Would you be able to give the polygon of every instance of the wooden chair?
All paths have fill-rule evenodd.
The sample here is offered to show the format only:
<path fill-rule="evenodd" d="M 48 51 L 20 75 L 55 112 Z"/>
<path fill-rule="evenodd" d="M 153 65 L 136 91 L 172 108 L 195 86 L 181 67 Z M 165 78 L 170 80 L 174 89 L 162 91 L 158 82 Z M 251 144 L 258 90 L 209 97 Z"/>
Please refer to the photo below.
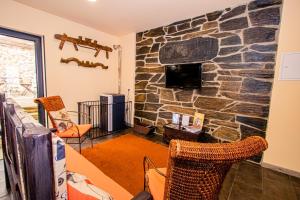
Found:
<path fill-rule="evenodd" d="M 44 97 L 38 98 L 33 101 L 36 103 L 40 103 L 46 111 L 51 121 L 52 125 L 56 130 L 56 134 L 60 137 L 66 139 L 66 143 L 71 144 L 78 144 L 79 146 L 79 151 L 81 154 L 81 145 L 85 140 L 87 137 L 87 135 L 92 126 L 91 124 L 82 124 L 78 125 L 72 122 L 70 118 L 69 117 L 65 118 L 58 118 L 54 116 L 54 113 L 57 112 L 63 111 L 65 110 L 65 106 L 60 96 L 51 96 L 49 97 Z M 57 123 L 59 122 L 66 122 L 64 123 L 68 125 L 62 129 L 60 128 L 60 124 Z M 78 142 L 74 142 L 68 143 L 68 139 L 78 139 Z M 66 111 L 64 112 L 71 113 L 77 113 L 79 112 L 73 111 Z M 91 145 L 93 146 L 92 137 L 90 137 L 91 141 Z"/>
<path fill-rule="evenodd" d="M 154 164 L 149 158 L 145 157 L 144 160 L 145 177 L 144 184 L 145 190 L 149 190 L 155 200 L 187 200 L 185 199 L 194 200 L 210 200 L 217 199 L 224 179 L 232 164 L 249 158 L 262 152 L 267 149 L 267 143 L 265 139 L 257 136 L 252 136 L 240 141 L 229 143 L 225 143 L 221 144 L 217 143 L 200 143 L 178 140 L 172 140 L 169 147 L 169 155 L 167 168 L 157 169 Z"/>

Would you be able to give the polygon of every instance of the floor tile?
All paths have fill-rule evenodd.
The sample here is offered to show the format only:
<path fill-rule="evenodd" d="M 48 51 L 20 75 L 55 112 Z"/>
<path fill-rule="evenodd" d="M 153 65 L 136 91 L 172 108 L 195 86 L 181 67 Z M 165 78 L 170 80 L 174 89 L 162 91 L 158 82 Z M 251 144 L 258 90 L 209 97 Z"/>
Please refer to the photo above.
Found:
<path fill-rule="evenodd" d="M 2 144 L 2 140 L 0 135 L 0 160 L 4 159 L 3 158 Z"/>
<path fill-rule="evenodd" d="M 234 163 L 232 166 L 233 169 L 238 169 L 240 164 L 241 163 Z"/>
<path fill-rule="evenodd" d="M 297 200 L 297 197 L 293 187 L 286 183 L 282 183 L 278 181 L 263 180 L 263 192 L 262 199 L 270 200 L 274 199 L 293 200 Z"/>
<path fill-rule="evenodd" d="M 4 171 L 4 162 L 1 158 L 0 161 L 0 172 Z M 1 150 L 1 149 L 0 148 L 0 150 Z"/>
<path fill-rule="evenodd" d="M 262 189 L 257 187 L 254 187 L 249 184 L 240 183 L 236 182 L 235 181 L 231 191 L 229 198 L 229 200 L 256 200 L 261 198 L 262 194 Z"/>
<path fill-rule="evenodd" d="M 226 177 L 222 185 L 222 186 L 219 196 L 219 200 L 224 200 L 228 199 L 229 196 L 232 188 L 237 171 L 236 166 L 232 166 L 230 170 L 226 176 Z"/>
<path fill-rule="evenodd" d="M 290 176 L 290 179 L 293 185 L 293 186 L 298 187 L 300 188 L 300 178 L 298 177 L 296 177 Z"/>
<path fill-rule="evenodd" d="M 236 175 L 235 182 L 239 184 L 246 184 L 251 186 L 252 187 L 262 188 L 262 169 L 259 165 L 248 162 L 241 162 L 239 166 L 239 168 Z"/>
<path fill-rule="evenodd" d="M 290 182 L 290 180 L 289 175 L 284 174 L 280 172 L 275 171 L 267 168 L 262 168 L 262 170 L 263 178 L 265 179 L 281 182 L 286 182 L 284 183 Z"/>
<path fill-rule="evenodd" d="M 0 160 L 0 197 L 7 194 L 6 187 L 5 177 L 4 170 L 4 161 L 2 160 Z"/>
<path fill-rule="evenodd" d="M 294 188 L 290 180 L 290 177 L 287 175 L 270 169 L 262 168 L 263 174 L 263 199 L 277 199 L 296 200 L 297 198 Z"/>
<path fill-rule="evenodd" d="M 295 177 L 291 177 L 290 175 L 290 180 L 293 187 L 298 200 L 300 200 L 300 178 Z"/>
<path fill-rule="evenodd" d="M 0 200 L 11 200 L 10 196 L 8 195 L 4 195 L 6 196 L 0 197 Z"/>

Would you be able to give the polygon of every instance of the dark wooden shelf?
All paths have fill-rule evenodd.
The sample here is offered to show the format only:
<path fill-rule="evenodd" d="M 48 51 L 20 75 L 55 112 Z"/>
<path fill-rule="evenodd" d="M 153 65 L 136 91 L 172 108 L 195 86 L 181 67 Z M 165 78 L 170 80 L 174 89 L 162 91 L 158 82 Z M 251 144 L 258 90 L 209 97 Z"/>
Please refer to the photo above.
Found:
<path fill-rule="evenodd" d="M 163 140 L 164 142 L 168 143 L 173 139 L 178 139 L 190 141 L 199 141 L 200 137 L 200 136 L 204 134 L 204 133 L 203 129 L 201 132 L 197 133 L 193 133 L 185 130 L 183 127 L 179 126 L 178 127 L 178 128 L 167 126 L 169 125 L 165 125 L 164 127 Z"/>

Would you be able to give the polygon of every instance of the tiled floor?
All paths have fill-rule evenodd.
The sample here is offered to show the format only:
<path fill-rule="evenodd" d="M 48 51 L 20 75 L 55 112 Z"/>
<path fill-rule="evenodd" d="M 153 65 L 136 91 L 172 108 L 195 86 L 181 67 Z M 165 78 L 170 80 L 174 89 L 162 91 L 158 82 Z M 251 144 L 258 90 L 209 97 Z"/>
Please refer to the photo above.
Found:
<path fill-rule="evenodd" d="M 292 177 L 288 175 L 265 168 L 263 168 L 259 165 L 255 164 L 245 161 L 233 166 L 227 176 L 222 186 L 222 190 L 220 194 L 220 200 L 224 200 L 227 199 L 231 200 L 248 199 L 277 200 L 295 200 L 300 199 L 300 179 Z"/>
<path fill-rule="evenodd" d="M 5 182 L 4 169 L 4 164 L 3 160 L 0 160 L 0 200 L 8 200 L 10 199 L 8 194 L 7 194 Z M 1 151 L 3 150 L 1 149 L 0 149 Z"/>
<path fill-rule="evenodd" d="M 2 159 L 3 159 L 2 150 L 2 146 L 1 135 L 0 137 L 0 200 L 5 200 L 9 199 L 6 189 L 4 174 L 4 163 Z"/>
<path fill-rule="evenodd" d="M 281 200 L 300 200 L 300 179 L 275 171 L 265 168 L 263 168 L 259 165 L 245 161 L 234 165 L 228 173 L 224 182 L 222 188 L 219 198 L 221 200 Z M 93 140 L 94 144 L 109 140 L 113 138 L 118 137 L 125 134 L 132 133 L 131 129 L 120 133 Z M 3 162 L 4 161 L 0 160 L 0 196 L 5 189 L 4 175 L 3 168 Z M 161 136 L 156 135 L 151 137 L 140 136 L 146 138 L 154 142 L 166 145 L 161 142 L 162 140 Z M 87 140 L 83 144 L 83 148 L 89 146 L 91 141 Z M 8 200 L 10 196 L 6 195 L 0 198 L 0 200 Z M 73 148 L 78 148 L 75 144 Z"/>

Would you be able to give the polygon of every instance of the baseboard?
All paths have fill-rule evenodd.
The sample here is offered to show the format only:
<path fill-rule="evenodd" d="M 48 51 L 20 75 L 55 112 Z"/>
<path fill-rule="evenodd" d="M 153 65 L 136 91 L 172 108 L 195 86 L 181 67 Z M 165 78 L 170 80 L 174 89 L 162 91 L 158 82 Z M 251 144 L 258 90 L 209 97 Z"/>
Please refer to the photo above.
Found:
<path fill-rule="evenodd" d="M 276 171 L 292 176 L 300 178 L 300 172 L 299 172 L 292 170 L 281 167 L 267 163 L 262 162 L 264 163 L 260 164 L 262 165 L 262 167 L 268 168 L 273 170 Z"/>

